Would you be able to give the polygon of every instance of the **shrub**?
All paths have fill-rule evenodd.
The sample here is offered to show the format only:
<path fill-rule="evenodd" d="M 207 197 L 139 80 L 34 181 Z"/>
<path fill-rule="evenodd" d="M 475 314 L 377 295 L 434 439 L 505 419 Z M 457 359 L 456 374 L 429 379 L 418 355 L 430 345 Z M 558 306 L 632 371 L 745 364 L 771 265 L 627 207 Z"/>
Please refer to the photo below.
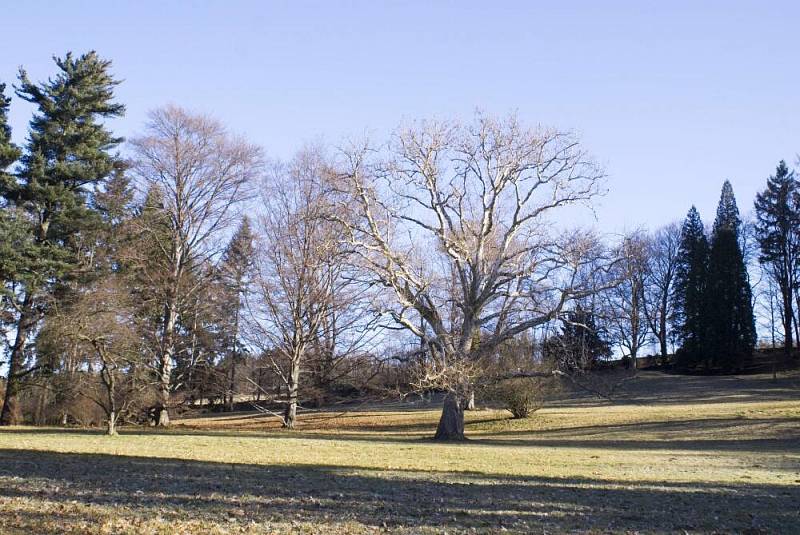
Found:
<path fill-rule="evenodd" d="M 542 407 L 545 401 L 547 388 L 547 380 L 528 378 L 518 378 L 502 381 L 490 389 L 487 396 L 489 400 L 497 403 L 505 409 L 510 411 L 515 419 L 527 418 Z"/>

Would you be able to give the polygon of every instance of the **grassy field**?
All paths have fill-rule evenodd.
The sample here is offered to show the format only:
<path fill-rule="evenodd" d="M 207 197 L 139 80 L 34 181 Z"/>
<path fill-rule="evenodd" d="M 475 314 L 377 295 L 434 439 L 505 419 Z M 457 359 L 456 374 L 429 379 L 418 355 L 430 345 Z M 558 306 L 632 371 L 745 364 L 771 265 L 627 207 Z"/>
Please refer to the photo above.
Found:
<path fill-rule="evenodd" d="M 0 533 L 498 533 L 626 532 L 751 533 L 800 533 L 800 375 L 787 376 L 774 382 L 767 376 L 707 378 L 640 373 L 613 402 L 585 399 L 554 404 L 525 420 L 510 420 L 506 412 L 486 410 L 469 413 L 467 444 L 438 444 L 427 439 L 436 427 L 437 409 L 390 405 L 348 412 L 335 411 L 305 414 L 295 432 L 280 431 L 274 422 L 251 413 L 182 420 L 171 431 L 129 430 L 111 438 L 90 430 L 18 428 L 0 430 Z"/>

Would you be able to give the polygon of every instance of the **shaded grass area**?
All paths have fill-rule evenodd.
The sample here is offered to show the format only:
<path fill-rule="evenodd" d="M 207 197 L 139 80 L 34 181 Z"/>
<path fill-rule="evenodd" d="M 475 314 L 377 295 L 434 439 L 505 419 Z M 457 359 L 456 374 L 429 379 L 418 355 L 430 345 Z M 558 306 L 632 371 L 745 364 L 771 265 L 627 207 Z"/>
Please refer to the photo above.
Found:
<path fill-rule="evenodd" d="M 800 392 L 780 383 L 771 383 L 786 390 L 777 396 L 746 393 L 706 377 L 715 397 L 694 403 L 691 392 L 680 399 L 681 377 L 642 374 L 619 401 L 555 405 L 524 421 L 510 420 L 499 410 L 471 413 L 466 444 L 438 444 L 426 439 L 436 424 L 436 410 L 335 412 L 310 415 L 317 423 L 293 434 L 276 430 L 261 419 L 242 414 L 208 421 L 193 419 L 190 426 L 166 431 L 134 430 L 115 438 L 87 430 L 20 428 L 0 431 L 0 533 L 26 533 L 472 533 L 653 532 L 800 533 Z M 644 392 L 652 398 L 646 405 L 636 401 Z M 653 391 L 663 389 L 663 402 Z M 769 391 L 770 380 L 759 386 Z"/>

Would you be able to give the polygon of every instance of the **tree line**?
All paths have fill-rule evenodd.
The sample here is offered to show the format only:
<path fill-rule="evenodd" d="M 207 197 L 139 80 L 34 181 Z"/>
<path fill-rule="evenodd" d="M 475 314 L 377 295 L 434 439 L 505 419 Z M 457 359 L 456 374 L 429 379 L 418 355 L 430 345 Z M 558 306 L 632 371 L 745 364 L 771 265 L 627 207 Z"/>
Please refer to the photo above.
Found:
<path fill-rule="evenodd" d="M 742 223 L 730 183 L 725 182 L 710 237 L 694 207 L 682 227 L 674 223 L 652 233 L 637 231 L 615 240 L 584 229 L 564 230 L 558 217 L 566 206 L 591 203 L 602 192 L 605 175 L 574 134 L 477 113 L 471 122 L 421 121 L 397 129 L 385 142 L 352 142 L 334 151 L 322 146 L 305 146 L 288 162 L 266 161 L 260 148 L 231 133 L 216 119 L 172 105 L 152 111 L 140 135 L 126 142 L 109 130 L 107 121 L 123 116 L 126 107 L 115 100 L 111 62 L 92 52 L 55 58 L 56 75 L 37 84 L 22 69 L 13 93 L 36 107 L 23 147 L 12 141 L 5 84 L 0 84 L 0 272 L 3 283 L 0 317 L 7 369 L 1 424 L 105 421 L 111 434 L 119 421 L 169 425 L 171 411 L 210 405 L 231 410 L 242 403 L 278 418 L 291 429 L 302 406 L 344 398 L 440 391 L 445 398 L 437 438 L 463 438 L 463 412 L 477 393 L 518 400 L 525 397 L 500 387 L 539 388 L 531 382 L 556 377 L 572 380 L 617 355 L 634 367 L 644 348 L 656 346 L 663 361 L 686 369 L 737 371 L 747 365 L 757 340 L 756 309 L 766 311 L 774 345 L 779 324 L 787 358 L 798 335 L 800 252 L 800 188 L 783 161 L 755 202 L 755 221 Z"/>

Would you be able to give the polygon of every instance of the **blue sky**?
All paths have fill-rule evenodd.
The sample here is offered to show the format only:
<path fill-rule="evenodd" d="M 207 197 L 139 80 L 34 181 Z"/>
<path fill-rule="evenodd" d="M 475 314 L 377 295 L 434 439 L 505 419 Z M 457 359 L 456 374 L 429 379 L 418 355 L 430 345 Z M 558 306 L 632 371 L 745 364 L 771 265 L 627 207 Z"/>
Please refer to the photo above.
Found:
<path fill-rule="evenodd" d="M 94 49 L 114 62 L 114 72 L 125 81 L 118 89 L 119 100 L 128 106 L 128 114 L 113 127 L 127 137 L 139 131 L 148 109 L 170 102 L 211 113 L 264 148 L 269 156 L 285 158 L 307 141 L 336 143 L 344 136 L 382 135 L 403 120 L 427 117 L 468 117 L 477 106 L 496 115 L 516 111 L 524 121 L 576 130 L 609 174 L 609 194 L 597 204 L 598 226 L 607 231 L 656 226 L 683 217 L 692 202 L 711 221 L 723 179 L 731 179 L 742 213 L 750 211 L 753 198 L 781 157 L 793 164 L 800 149 L 800 27 L 800 2 L 378 2 L 277 2 L 232 0 L 224 2 L 88 2 L 8 2 L 3 6 L 0 81 L 13 82 L 19 65 L 24 65 L 33 79 L 44 79 L 54 72 L 51 55 Z M 22 141 L 31 109 L 17 98 L 11 115 L 17 141 Z"/>

